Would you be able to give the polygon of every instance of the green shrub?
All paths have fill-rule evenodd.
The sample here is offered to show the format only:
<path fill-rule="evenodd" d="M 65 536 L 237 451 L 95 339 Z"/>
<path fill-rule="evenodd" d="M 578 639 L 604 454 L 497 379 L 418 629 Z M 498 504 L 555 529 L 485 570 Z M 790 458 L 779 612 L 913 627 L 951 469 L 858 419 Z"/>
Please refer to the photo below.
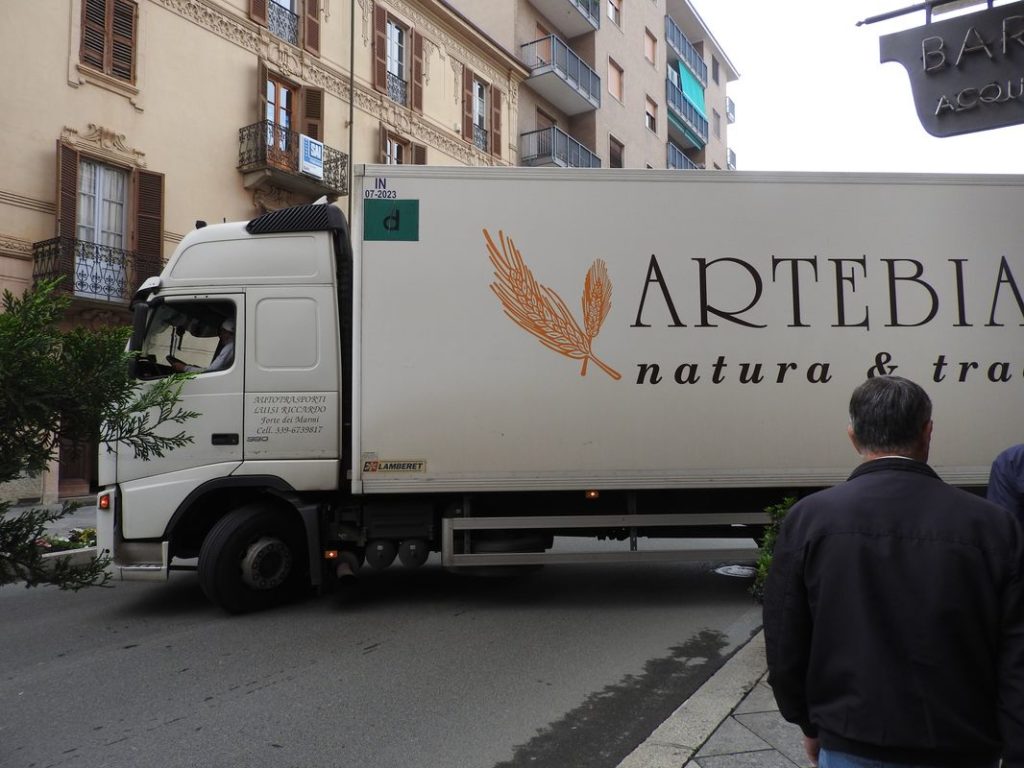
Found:
<path fill-rule="evenodd" d="M 786 497 L 779 503 L 766 507 L 764 511 L 769 515 L 769 523 L 766 528 L 759 547 L 755 579 L 750 592 L 759 602 L 763 600 L 765 581 L 771 565 L 774 547 L 779 527 L 789 510 L 797 501 L 796 497 Z"/>

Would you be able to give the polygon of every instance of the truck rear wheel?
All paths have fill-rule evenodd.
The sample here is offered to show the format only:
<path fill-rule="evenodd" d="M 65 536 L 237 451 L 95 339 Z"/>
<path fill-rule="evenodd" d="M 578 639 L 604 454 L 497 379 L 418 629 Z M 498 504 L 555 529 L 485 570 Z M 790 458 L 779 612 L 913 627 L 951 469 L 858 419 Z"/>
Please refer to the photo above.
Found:
<path fill-rule="evenodd" d="M 200 584 L 208 599 L 230 613 L 243 613 L 275 606 L 294 598 L 308 581 L 308 563 L 300 525 L 281 511 L 265 505 L 249 505 L 232 511 L 215 524 L 202 544 L 198 567 Z"/>

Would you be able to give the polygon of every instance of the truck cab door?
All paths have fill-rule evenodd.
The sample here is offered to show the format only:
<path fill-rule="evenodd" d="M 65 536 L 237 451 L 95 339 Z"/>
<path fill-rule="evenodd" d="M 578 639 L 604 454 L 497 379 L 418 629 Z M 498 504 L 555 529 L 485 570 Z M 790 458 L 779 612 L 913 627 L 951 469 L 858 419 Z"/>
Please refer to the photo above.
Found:
<path fill-rule="evenodd" d="M 142 380 L 161 378 L 183 368 L 193 373 L 193 378 L 183 384 L 179 408 L 200 414 L 182 424 L 164 424 L 160 430 L 172 434 L 182 430 L 193 438 L 190 444 L 145 461 L 135 457 L 130 446 L 118 445 L 116 466 L 117 480 L 121 485 L 125 509 L 174 509 L 194 488 L 206 481 L 230 475 L 242 460 L 245 323 L 244 294 L 218 294 L 199 297 L 166 297 L 151 310 L 137 369 Z M 163 534 L 162 525 L 144 523 L 145 516 L 133 516 L 124 522 L 126 538 L 154 537 Z"/>

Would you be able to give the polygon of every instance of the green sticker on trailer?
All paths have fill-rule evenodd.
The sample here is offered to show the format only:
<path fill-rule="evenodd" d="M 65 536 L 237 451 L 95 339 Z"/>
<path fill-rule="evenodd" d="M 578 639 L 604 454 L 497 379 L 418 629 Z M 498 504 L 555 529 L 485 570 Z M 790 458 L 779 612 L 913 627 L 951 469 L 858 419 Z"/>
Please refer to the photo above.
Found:
<path fill-rule="evenodd" d="M 419 241 L 419 200 L 378 200 L 370 199 L 364 201 L 363 240 L 368 241 Z"/>

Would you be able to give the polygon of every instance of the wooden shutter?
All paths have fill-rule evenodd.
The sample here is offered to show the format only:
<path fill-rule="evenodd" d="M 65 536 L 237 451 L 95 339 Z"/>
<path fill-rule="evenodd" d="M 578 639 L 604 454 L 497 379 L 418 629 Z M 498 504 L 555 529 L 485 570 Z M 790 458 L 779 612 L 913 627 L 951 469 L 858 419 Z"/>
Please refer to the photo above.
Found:
<path fill-rule="evenodd" d="M 473 142 L 473 72 L 468 66 L 464 66 L 463 83 L 463 124 L 462 131 L 464 139 L 470 142 Z"/>
<path fill-rule="evenodd" d="M 384 123 L 379 123 L 379 157 L 378 162 L 384 164 L 388 162 L 387 149 L 388 131 Z"/>
<path fill-rule="evenodd" d="M 385 10 L 379 5 L 375 4 L 373 12 L 373 23 L 374 29 L 373 48 L 374 70 L 374 88 L 383 93 L 387 93 L 387 16 Z"/>
<path fill-rule="evenodd" d="M 79 163 L 79 155 L 78 151 L 57 141 L 56 212 L 56 235 L 60 237 L 76 238 L 77 234 L 78 167 Z"/>
<path fill-rule="evenodd" d="M 317 56 L 320 54 L 320 31 L 319 0 L 305 0 L 304 27 L 303 41 L 305 50 Z"/>
<path fill-rule="evenodd" d="M 410 33 L 412 40 L 411 92 L 411 105 L 413 110 L 417 112 L 423 112 L 423 83 L 424 71 L 423 48 L 423 36 L 413 30 Z"/>
<path fill-rule="evenodd" d="M 268 120 L 267 112 L 266 108 L 267 104 L 267 95 L 268 69 L 264 61 L 261 58 L 258 62 L 257 85 L 257 105 L 258 109 L 257 122 L 262 122 Z"/>
<path fill-rule="evenodd" d="M 148 277 L 159 273 L 162 266 L 164 178 L 163 174 L 140 170 L 135 173 L 134 228 L 135 253 L 136 259 L 135 284 L 131 286 L 133 292 Z"/>
<path fill-rule="evenodd" d="M 131 82 L 134 81 L 134 64 L 136 45 L 137 15 L 137 7 L 135 3 L 127 0 L 113 0 L 111 59 L 111 67 L 110 74 L 117 78 Z"/>
<path fill-rule="evenodd" d="M 323 104 L 323 90 L 309 87 L 303 89 L 303 132 L 314 139 L 322 140 Z"/>
<path fill-rule="evenodd" d="M 418 165 L 427 165 L 427 150 L 425 146 L 418 144 L 411 144 L 412 163 Z"/>
<path fill-rule="evenodd" d="M 500 158 L 502 156 L 501 137 L 501 91 L 496 85 L 492 85 L 490 89 L 491 101 L 491 122 L 490 129 L 491 151 L 492 155 Z"/>
<path fill-rule="evenodd" d="M 106 45 L 106 0 L 85 0 L 82 13 L 83 24 L 80 57 L 82 63 L 101 71 L 105 69 Z"/>
<path fill-rule="evenodd" d="M 267 25 L 268 10 L 267 5 L 268 0 L 250 0 L 249 7 L 249 13 L 250 19 L 262 25 Z"/>

